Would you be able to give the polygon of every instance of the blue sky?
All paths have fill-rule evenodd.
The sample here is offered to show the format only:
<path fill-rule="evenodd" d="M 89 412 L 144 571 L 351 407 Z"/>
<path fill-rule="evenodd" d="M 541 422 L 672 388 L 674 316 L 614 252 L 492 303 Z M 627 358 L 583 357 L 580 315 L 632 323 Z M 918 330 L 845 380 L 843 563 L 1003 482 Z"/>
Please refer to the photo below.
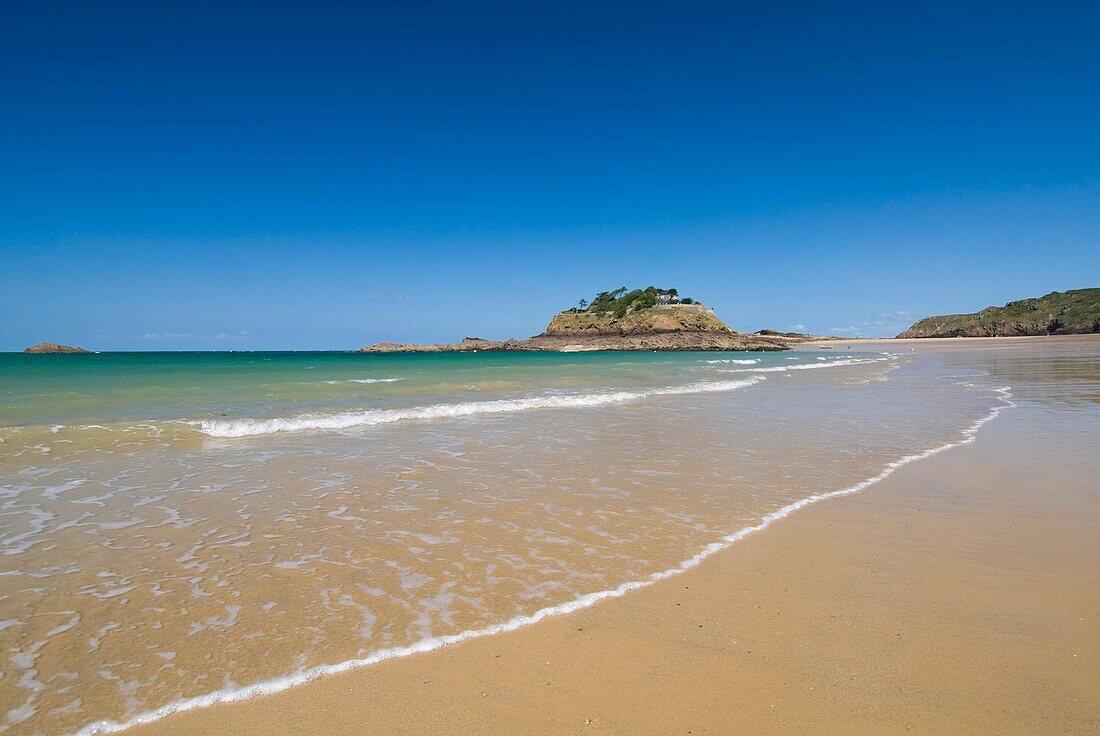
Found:
<path fill-rule="evenodd" d="M 0 11 L 0 351 L 48 339 L 100 349 L 352 348 L 378 340 L 452 340 L 467 335 L 520 338 L 539 331 L 552 312 L 605 288 L 657 284 L 699 297 L 737 329 L 794 328 L 837 334 L 892 335 L 920 315 L 973 309 L 1051 291 L 1100 285 L 1100 95 L 1099 6 L 1095 3 L 834 3 L 224 3 L 15 3 Z"/>

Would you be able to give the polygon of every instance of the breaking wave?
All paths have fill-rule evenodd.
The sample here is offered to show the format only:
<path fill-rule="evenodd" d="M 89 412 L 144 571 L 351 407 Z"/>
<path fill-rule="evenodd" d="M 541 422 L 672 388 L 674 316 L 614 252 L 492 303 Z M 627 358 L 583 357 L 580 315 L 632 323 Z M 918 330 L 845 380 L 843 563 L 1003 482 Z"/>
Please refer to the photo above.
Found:
<path fill-rule="evenodd" d="M 629 402 L 653 396 L 677 395 L 731 391 L 750 386 L 765 380 L 765 376 L 754 376 L 741 380 L 702 382 L 637 391 L 615 391 L 569 395 L 545 395 L 527 398 L 431 405 L 401 409 L 380 409 L 343 412 L 327 414 L 313 413 L 267 419 L 205 420 L 198 423 L 200 431 L 211 437 L 234 438 L 307 430 L 339 430 L 385 424 L 407 420 L 426 420 L 456 418 L 479 415 L 512 413 L 536 409 L 593 407 Z"/>
<path fill-rule="evenodd" d="M 403 378 L 397 377 L 390 378 L 376 378 L 354 379 L 330 380 L 325 381 L 326 384 L 335 385 L 347 383 L 369 384 L 382 383 L 391 383 L 403 380 Z"/>
<path fill-rule="evenodd" d="M 435 650 L 461 642 L 515 630 L 551 618 L 589 607 L 603 600 L 618 597 L 683 573 L 752 534 L 762 531 L 804 507 L 833 498 L 858 493 L 890 476 L 906 465 L 973 442 L 982 426 L 997 418 L 1002 411 L 1015 405 L 1009 386 L 992 389 L 1000 402 L 986 414 L 961 431 L 958 439 L 916 453 L 903 456 L 889 463 L 878 474 L 846 487 L 811 495 L 788 504 L 762 517 L 757 524 L 744 527 L 717 540 L 675 566 L 635 581 L 626 582 L 614 588 L 594 592 L 564 603 L 543 608 L 531 614 L 519 615 L 509 620 L 477 629 L 423 639 L 411 645 L 381 649 L 365 657 L 319 666 L 244 686 L 233 685 L 199 696 L 177 700 L 157 709 L 140 713 L 122 721 L 99 721 L 82 728 L 75 736 L 92 736 L 123 731 L 138 725 L 154 722 L 172 714 L 281 692 L 323 677 L 372 665 L 383 661 Z M 690 393 L 688 386 L 645 392 L 639 395 L 654 395 L 658 393 Z M 814 364 L 806 367 L 819 367 L 824 364 Z"/>
<path fill-rule="evenodd" d="M 753 368 L 729 369 L 723 369 L 722 372 L 731 373 L 764 373 L 781 372 L 843 366 L 871 364 L 890 360 L 890 358 L 857 358 L 845 359 L 823 362 Z"/>

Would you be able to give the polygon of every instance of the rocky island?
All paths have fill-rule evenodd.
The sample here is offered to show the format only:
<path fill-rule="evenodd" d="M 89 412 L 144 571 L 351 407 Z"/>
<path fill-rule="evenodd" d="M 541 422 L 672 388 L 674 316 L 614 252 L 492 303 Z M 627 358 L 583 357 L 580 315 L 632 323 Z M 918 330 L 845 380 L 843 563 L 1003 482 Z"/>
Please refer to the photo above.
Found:
<path fill-rule="evenodd" d="M 90 352 L 80 347 L 69 346 L 55 343 L 44 342 L 39 343 L 27 348 L 23 352 L 26 354 L 85 354 Z"/>
<path fill-rule="evenodd" d="M 619 350 L 624 351 L 769 351 L 790 349 L 790 344 L 810 340 L 813 336 L 768 332 L 745 334 L 731 329 L 709 308 L 690 298 L 681 298 L 676 289 L 661 289 L 650 287 L 628 291 L 625 287 L 600 293 L 590 302 L 581 299 L 578 306 L 556 313 L 542 333 L 526 339 L 490 340 L 470 336 L 456 343 L 425 345 L 383 342 L 363 348 L 359 352 L 465 352 L 488 351 L 545 351 L 570 352 Z"/>
<path fill-rule="evenodd" d="M 934 316 L 921 319 L 896 337 L 901 338 L 1033 336 L 1100 333 L 1100 288 L 1089 288 L 1062 292 L 1053 292 L 1044 296 L 1010 302 L 1002 307 L 990 306 L 976 313 Z"/>

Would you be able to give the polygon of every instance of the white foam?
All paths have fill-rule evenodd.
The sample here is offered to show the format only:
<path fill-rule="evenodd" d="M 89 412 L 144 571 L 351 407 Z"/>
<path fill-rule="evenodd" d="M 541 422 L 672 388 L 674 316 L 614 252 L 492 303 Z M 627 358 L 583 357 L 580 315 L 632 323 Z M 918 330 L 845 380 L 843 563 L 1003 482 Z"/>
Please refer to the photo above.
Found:
<path fill-rule="evenodd" d="M 764 376 L 755 376 L 743 380 L 703 382 L 637 391 L 620 391 L 567 395 L 545 395 L 528 398 L 432 405 L 403 409 L 367 410 L 326 414 L 312 413 L 289 417 L 267 419 L 203 420 L 199 425 L 202 432 L 212 437 L 233 438 L 301 430 L 337 430 L 383 424 L 406 420 L 427 420 L 463 417 L 476 415 L 510 413 L 535 409 L 591 407 L 628 402 L 652 396 L 672 395 L 730 391 L 749 386 L 764 380 Z"/>
<path fill-rule="evenodd" d="M 621 597 L 627 593 L 675 576 L 699 565 L 702 561 L 754 533 L 765 530 L 774 523 L 807 506 L 832 498 L 858 493 L 890 476 L 905 465 L 974 442 L 980 428 L 997 417 L 1005 409 L 1016 406 L 1011 400 L 1010 386 L 993 389 L 1001 403 L 961 432 L 960 439 L 917 453 L 904 456 L 890 463 L 878 474 L 845 488 L 816 494 L 794 502 L 764 516 L 758 524 L 745 527 L 718 540 L 674 567 L 651 575 L 645 579 L 624 583 L 612 589 L 591 593 L 571 601 L 541 609 L 529 615 L 521 615 L 504 622 L 455 634 L 428 638 L 407 646 L 382 649 L 368 656 L 329 665 L 320 665 L 298 672 L 244 686 L 232 686 L 203 695 L 175 701 L 160 708 L 135 715 L 123 721 L 101 721 L 89 724 L 73 736 L 88 736 L 119 732 L 135 726 L 150 723 L 176 713 L 277 693 L 322 677 L 365 667 L 387 660 L 430 651 L 461 642 L 518 629 L 552 617 L 566 614 L 591 606 L 604 599 Z"/>
<path fill-rule="evenodd" d="M 760 362 L 759 359 L 717 359 L 713 360 L 707 360 L 706 363 L 713 364 L 733 364 L 752 365 Z"/>
<path fill-rule="evenodd" d="M 886 358 L 852 358 L 850 359 L 842 359 L 825 362 L 809 363 L 790 365 L 753 368 L 721 369 L 721 372 L 732 373 L 758 373 L 785 372 L 793 370 L 803 370 L 842 366 L 870 364 L 890 360 Z M 825 360 L 820 358 L 817 360 Z"/>
<path fill-rule="evenodd" d="M 397 377 L 390 378 L 375 378 L 355 379 L 329 380 L 325 381 L 326 384 L 335 385 L 345 383 L 372 384 L 379 383 L 391 383 L 403 380 L 403 378 Z"/>

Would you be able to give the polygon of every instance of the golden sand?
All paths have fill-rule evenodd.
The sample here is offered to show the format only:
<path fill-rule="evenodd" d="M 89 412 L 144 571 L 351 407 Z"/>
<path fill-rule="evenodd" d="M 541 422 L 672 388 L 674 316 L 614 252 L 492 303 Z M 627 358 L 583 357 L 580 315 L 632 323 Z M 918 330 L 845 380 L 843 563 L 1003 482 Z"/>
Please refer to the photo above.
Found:
<path fill-rule="evenodd" d="M 997 371 L 1027 365 L 1032 379 L 1018 371 L 1013 380 L 1030 383 L 1016 407 L 981 431 L 976 442 L 907 466 L 863 493 L 809 507 L 717 555 L 698 568 L 653 587 L 524 629 L 325 678 L 277 695 L 183 713 L 131 731 L 135 734 L 562 734 L 840 733 L 1091 734 L 1100 732 L 1100 443 L 1099 405 L 1081 390 L 1071 401 L 1057 390 L 1059 355 L 1094 357 L 1092 372 L 1068 374 L 1067 381 L 1096 381 L 1100 365 L 1100 341 L 1083 338 L 1074 340 L 981 341 L 973 352 L 960 340 L 948 343 L 966 361 Z M 919 350 L 940 350 L 935 342 L 920 341 Z M 990 364 L 987 350 L 1006 352 Z"/>

